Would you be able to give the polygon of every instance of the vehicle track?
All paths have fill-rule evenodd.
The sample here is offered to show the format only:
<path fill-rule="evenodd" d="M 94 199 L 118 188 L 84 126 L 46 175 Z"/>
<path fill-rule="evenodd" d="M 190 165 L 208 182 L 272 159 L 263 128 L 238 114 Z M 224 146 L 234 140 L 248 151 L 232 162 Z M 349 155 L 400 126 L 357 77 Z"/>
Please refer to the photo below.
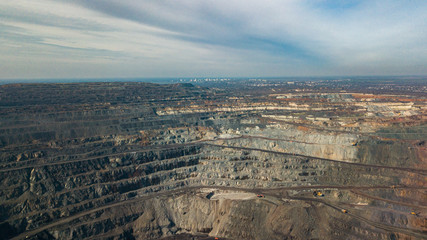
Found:
<path fill-rule="evenodd" d="M 151 145 L 143 148 L 139 150 L 131 150 L 118 153 L 104 155 L 86 158 L 54 162 L 49 162 L 41 164 L 32 164 L 24 166 L 19 167 L 15 167 L 0 169 L 0 173 L 5 172 L 15 171 L 25 169 L 38 167 L 42 167 L 56 165 L 79 162 L 101 159 L 106 157 L 110 157 L 119 156 L 124 154 L 135 153 L 145 152 L 153 150 L 163 150 L 170 149 L 179 148 L 198 145 L 203 143 L 221 140 L 230 140 L 242 138 L 242 135 L 237 137 L 230 138 L 226 138 L 208 139 L 195 141 L 187 143 L 179 144 L 157 145 Z"/>
<path fill-rule="evenodd" d="M 157 150 L 174 149 L 176 148 L 190 146 L 199 144 L 199 142 L 192 142 L 194 143 L 182 144 L 169 145 L 161 146 L 149 146 L 151 147 L 146 149 L 140 150 L 134 150 L 126 151 L 118 153 L 110 154 L 99 156 L 86 158 L 71 160 L 54 162 L 50 162 L 42 164 L 33 164 L 25 166 L 19 167 L 8 168 L 4 169 L 0 169 L 0 172 L 7 172 L 14 171 L 31 168 L 40 167 L 50 166 L 55 165 L 59 165 L 71 163 L 87 161 L 105 158 L 106 157 L 110 157 L 119 156 L 124 154 L 135 153 L 147 152 L 153 150 Z"/>
<path fill-rule="evenodd" d="M 359 195 L 370 199 L 374 199 L 380 201 L 389 203 L 393 204 L 406 206 L 414 208 L 422 208 L 427 209 L 427 206 L 425 205 L 417 205 L 409 203 L 397 201 L 387 199 L 370 195 L 354 189 L 353 189 L 349 191 L 357 195 Z"/>
<path fill-rule="evenodd" d="M 405 171 L 419 174 L 423 175 L 427 175 L 427 169 L 418 169 L 412 168 L 398 167 L 390 166 L 378 165 L 368 164 L 349 162 L 329 159 L 310 156 L 300 154 L 292 153 L 281 152 L 269 150 L 254 148 L 253 148 L 230 146 L 221 145 L 217 144 L 204 143 L 202 144 L 217 147 L 236 149 L 242 150 L 259 151 L 269 153 L 282 155 L 289 156 L 295 156 L 307 158 L 317 160 L 333 162 L 343 164 L 353 165 L 358 166 L 376 168 L 393 169 L 391 170 Z"/>
<path fill-rule="evenodd" d="M 355 214 L 350 211 L 346 212 L 348 213 L 341 213 L 352 217 L 362 222 L 364 222 L 370 225 L 383 230 L 391 232 L 398 232 L 415 237 L 421 239 L 426 239 L 427 237 L 427 232 L 420 231 L 412 229 L 397 227 L 384 224 L 376 222 Z M 319 199 L 308 198 L 302 197 L 289 197 L 290 199 L 306 201 L 315 202 L 319 202 L 340 212 L 341 212 L 343 208 L 339 206 L 329 203 L 326 201 Z"/>
<path fill-rule="evenodd" d="M 242 188 L 219 186 L 185 186 L 178 189 L 162 192 L 150 193 L 144 196 L 122 201 L 109 203 L 103 206 L 86 211 L 61 219 L 59 219 L 52 223 L 43 226 L 36 229 L 24 232 L 10 239 L 13 240 L 24 239 L 27 237 L 35 235 L 45 230 L 68 223 L 81 217 L 103 210 L 123 205 L 130 204 L 156 197 L 178 194 L 182 194 L 196 190 L 205 188 L 212 189 L 229 190 L 251 192 L 256 194 L 261 193 L 267 196 L 271 196 L 279 198 L 286 198 L 296 200 L 320 202 L 341 212 L 341 207 L 333 205 L 322 200 L 318 199 L 299 197 L 290 197 L 279 190 L 300 190 L 313 189 L 336 188 L 340 189 L 361 188 L 365 189 L 378 188 L 389 188 L 384 186 L 376 186 L 372 187 L 362 186 L 331 186 L 327 185 L 325 186 L 315 186 L 287 187 L 270 189 L 256 188 Z M 377 223 L 359 216 L 349 213 L 349 215 L 359 220 L 364 221 L 376 227 L 389 231 L 397 231 L 414 236 L 420 236 L 427 237 L 427 234 L 414 230 L 399 228 Z"/>

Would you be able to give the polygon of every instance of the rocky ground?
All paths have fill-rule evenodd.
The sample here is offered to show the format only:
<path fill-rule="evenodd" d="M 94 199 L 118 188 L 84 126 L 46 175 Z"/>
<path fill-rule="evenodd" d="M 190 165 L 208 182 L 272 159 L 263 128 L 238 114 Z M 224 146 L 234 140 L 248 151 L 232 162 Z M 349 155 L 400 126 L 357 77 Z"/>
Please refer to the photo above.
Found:
<path fill-rule="evenodd" d="M 410 92 L 362 92 L 359 86 L 337 91 L 321 89 L 274 89 L 246 86 L 240 89 L 228 88 L 201 87 L 188 84 L 161 85 L 144 83 L 78 83 L 72 84 L 17 84 L 0 86 L 0 237 L 7 239 L 295 239 L 427 239 L 427 124 L 427 98 Z"/>

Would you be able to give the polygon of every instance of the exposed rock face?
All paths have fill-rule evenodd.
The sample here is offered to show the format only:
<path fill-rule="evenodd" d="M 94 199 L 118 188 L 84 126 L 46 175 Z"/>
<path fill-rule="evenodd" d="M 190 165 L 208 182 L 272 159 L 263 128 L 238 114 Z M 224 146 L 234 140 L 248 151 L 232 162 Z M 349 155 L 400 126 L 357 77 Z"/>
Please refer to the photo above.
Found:
<path fill-rule="evenodd" d="M 0 141 L 1 149 L 0 234 L 3 238 L 76 239 L 84 238 L 105 239 L 174 239 L 174 237 L 204 239 L 222 238 L 237 239 L 420 239 L 426 237 L 426 178 L 427 170 L 426 135 L 426 102 L 419 98 L 341 93 L 275 93 L 260 92 L 247 97 L 248 92 L 235 92 L 231 98 L 227 90 L 213 90 L 186 84 L 166 85 L 135 83 L 88 83 L 82 84 L 39 84 L 7 85 L 0 87 L 1 101 Z"/>

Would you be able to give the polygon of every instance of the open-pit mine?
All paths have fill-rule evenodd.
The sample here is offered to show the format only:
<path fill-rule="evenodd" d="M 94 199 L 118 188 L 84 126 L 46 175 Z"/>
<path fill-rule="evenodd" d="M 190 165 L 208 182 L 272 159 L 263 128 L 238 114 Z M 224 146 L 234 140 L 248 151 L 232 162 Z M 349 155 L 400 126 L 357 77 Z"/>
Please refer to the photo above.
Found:
<path fill-rule="evenodd" d="M 0 85 L 0 238 L 5 239 L 427 239 L 427 80 L 359 79 L 281 81 L 277 80 L 247 79 L 189 83 L 159 84 L 134 82 L 23 84 Z"/>

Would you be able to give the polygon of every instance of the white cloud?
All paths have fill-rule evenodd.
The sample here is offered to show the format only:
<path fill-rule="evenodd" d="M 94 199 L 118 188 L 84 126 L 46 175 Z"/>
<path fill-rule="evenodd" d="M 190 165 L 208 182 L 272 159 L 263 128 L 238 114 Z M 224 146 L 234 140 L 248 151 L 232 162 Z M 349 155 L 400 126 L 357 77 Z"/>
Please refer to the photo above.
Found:
<path fill-rule="evenodd" d="M 363 1 L 356 5 L 336 10 L 330 1 L 273 0 L 265 1 L 245 0 L 227 1 L 223 0 L 141 1 L 55 1 L 45 0 L 33 1 L 15 0 L 0 3 L 0 78 L 44 77 L 146 77 L 222 75 L 235 76 L 308 75 L 364 74 L 427 74 L 427 70 L 418 66 L 427 65 L 427 4 L 423 1 Z"/>

